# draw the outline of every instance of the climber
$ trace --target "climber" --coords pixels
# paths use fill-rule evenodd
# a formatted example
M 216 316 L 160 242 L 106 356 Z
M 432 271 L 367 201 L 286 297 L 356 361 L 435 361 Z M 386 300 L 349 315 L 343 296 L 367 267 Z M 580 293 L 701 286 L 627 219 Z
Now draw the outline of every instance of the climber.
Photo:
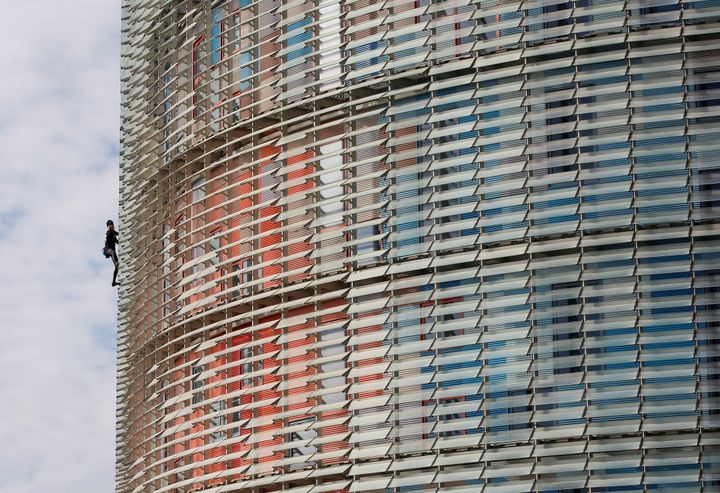
M 106 258 L 112 258 L 114 265 L 114 270 L 112 284 L 113 287 L 121 284 L 116 281 L 118 272 L 119 261 L 116 251 L 116 244 L 118 244 L 118 232 L 114 228 L 114 224 L 112 220 L 108 220 L 106 223 L 107 229 L 105 243 L 103 250 L 103 253 Z

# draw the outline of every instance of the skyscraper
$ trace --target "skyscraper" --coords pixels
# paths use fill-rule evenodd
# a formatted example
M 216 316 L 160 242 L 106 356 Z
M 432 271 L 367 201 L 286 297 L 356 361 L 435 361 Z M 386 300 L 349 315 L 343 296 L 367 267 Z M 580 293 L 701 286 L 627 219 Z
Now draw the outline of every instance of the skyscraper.
M 121 289 L 119 337 L 117 493 L 213 491 L 318 493 L 720 491 L 720 1 L 658 0 L 125 0 L 123 8 L 123 107 L 121 173 Z

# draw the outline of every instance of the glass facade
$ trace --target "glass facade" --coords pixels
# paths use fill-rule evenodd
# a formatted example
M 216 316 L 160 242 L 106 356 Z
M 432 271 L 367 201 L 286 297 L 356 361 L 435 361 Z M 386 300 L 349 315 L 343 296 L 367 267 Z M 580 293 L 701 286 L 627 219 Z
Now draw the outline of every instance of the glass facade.
M 119 330 L 117 492 L 475 493 L 717 492 L 720 485 L 720 1 L 641 0 L 123 0 L 123 112 L 121 158 L 121 218 L 127 267 L 122 274 Z

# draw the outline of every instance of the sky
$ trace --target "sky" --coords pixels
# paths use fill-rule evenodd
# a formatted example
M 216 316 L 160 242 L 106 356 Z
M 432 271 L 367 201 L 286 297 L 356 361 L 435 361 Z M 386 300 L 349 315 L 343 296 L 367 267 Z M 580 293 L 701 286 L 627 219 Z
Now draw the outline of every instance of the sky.
M 0 404 L 0 493 L 33 493 L 50 492 L 96 493 L 114 491 L 115 417 L 115 334 L 117 310 L 117 288 L 111 287 L 112 263 L 101 255 L 107 218 L 118 219 L 120 0 L 25 0 L 3 2 L 0 17 L 0 146 Z

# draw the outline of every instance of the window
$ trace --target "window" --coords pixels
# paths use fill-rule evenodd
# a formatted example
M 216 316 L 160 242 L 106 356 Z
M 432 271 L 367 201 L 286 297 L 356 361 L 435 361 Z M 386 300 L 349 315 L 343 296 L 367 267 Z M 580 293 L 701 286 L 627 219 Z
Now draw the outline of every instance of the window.
M 176 484 L 185 480 L 185 476 L 183 471 L 179 471 L 174 474 L 174 482 Z M 181 468 L 185 465 L 184 459 L 179 459 L 174 461 L 173 465 L 173 469 L 177 470 Z M 174 493 L 184 493 L 186 489 L 178 487 L 173 490 Z
M 308 442 L 316 437 L 316 431 L 310 428 L 311 424 L 316 420 L 312 417 L 308 417 L 301 419 L 288 421 L 288 427 L 297 427 L 297 429 L 288 435 L 289 442 L 298 442 L 297 446 L 289 449 L 288 454 L 289 457 L 307 456 L 316 453 L 316 446 L 307 445 Z M 290 465 L 289 468 L 302 468 L 315 463 L 311 462 L 303 462 Z
M 163 77 L 163 97 L 164 95 L 163 104 L 163 148 L 165 155 L 164 157 L 166 162 L 170 160 L 168 152 L 170 148 L 170 136 L 171 132 L 170 125 L 172 119 L 171 116 L 171 108 L 172 106 L 171 101 L 172 91 L 171 86 L 170 63 L 165 63 L 165 73 Z
M 204 186 L 205 181 L 204 177 L 199 177 L 192 181 L 192 199 L 193 203 L 203 199 L 205 197 Z
M 192 82 L 193 94 L 192 98 L 193 106 L 193 118 L 197 118 L 200 113 L 202 113 L 202 109 L 198 107 L 199 98 L 197 92 L 198 88 L 202 85 L 205 68 L 204 59 L 205 53 L 204 42 L 205 36 L 201 36 L 193 42 L 192 59 Z
M 210 44 L 211 54 L 211 64 L 216 64 L 223 58 L 222 47 L 224 44 L 224 37 L 223 33 L 224 29 L 224 23 L 220 22 L 223 16 L 220 7 L 215 7 L 211 13 L 211 20 L 212 24 L 211 31 L 211 40 Z
M 442 422 L 464 419 L 466 416 L 464 412 L 460 413 L 454 413 L 442 415 L 439 416 L 439 421 Z M 446 431 L 440 432 L 439 436 L 450 436 L 461 435 L 466 433 L 466 429 L 453 429 L 451 428 Z M 454 403 L 464 402 L 464 398 L 460 397 L 453 397 L 451 398 L 443 399 L 439 402 L 443 405 L 448 406 Z
M 341 29 L 340 16 L 340 2 L 333 2 L 320 7 L 320 22 L 319 26 L 320 38 L 320 55 L 319 59 L 320 69 L 320 79 L 324 82 L 321 87 L 321 91 L 327 90 L 335 86 L 340 85 L 341 67 L 341 56 L 340 47 L 341 39 L 339 33 Z
M 215 266 L 219 264 L 221 260 L 221 246 L 222 248 L 220 237 L 216 238 L 210 238 L 209 245 L 212 253 L 216 253 L 210 260 L 211 264 Z
M 252 290 L 248 285 L 253 279 L 253 272 L 251 269 L 253 264 L 251 259 L 245 259 L 233 265 L 233 271 L 235 274 L 232 278 L 232 286 L 236 288 L 240 285 L 244 285 L 242 291 L 238 290 L 233 291 L 233 297 L 248 296 L 251 294 Z
M 204 254 L 203 247 L 199 246 L 195 246 L 192 250 L 193 255 L 192 256 L 193 259 L 197 259 L 201 258 Z M 194 274 L 198 274 L 203 271 L 204 267 L 202 261 L 193 266 L 192 270 Z
M 363 257 L 357 260 L 358 266 L 363 265 L 370 264 L 376 261 L 376 257 L 379 255 L 380 243 L 377 239 L 372 239 L 374 240 L 358 243 L 356 248 L 358 256 L 363 255 Z M 379 234 L 379 228 L 376 226 L 362 226 L 357 229 L 356 237 L 359 239 L 371 238 Z M 369 255 L 373 252 L 378 252 L 374 255 Z
M 255 371 L 263 369 L 263 360 L 259 360 L 254 362 L 250 361 L 245 361 L 242 365 L 242 375 L 248 375 Z M 246 360 L 251 358 L 254 356 L 253 347 L 240 349 L 242 350 L 240 355 L 242 360 Z M 243 389 L 252 386 L 253 382 L 253 378 L 244 378 L 242 382 Z M 256 356 L 262 354 L 260 345 L 256 348 L 257 353 Z
M 339 359 L 322 364 L 320 369 L 323 374 L 329 374 L 345 369 L 345 362 L 338 356 L 346 351 L 344 343 L 344 329 L 333 330 L 321 332 L 320 337 L 322 341 L 335 341 L 335 344 L 330 344 L 321 348 L 320 352 L 322 358 L 337 355 Z M 339 390 L 337 392 L 327 393 L 322 396 L 323 403 L 327 404 L 332 403 L 340 402 L 346 399 L 343 387 L 346 383 L 345 377 L 341 375 L 323 379 L 320 382 L 323 388 L 328 389 L 334 388 Z
M 224 440 L 226 437 L 226 430 L 215 430 L 218 428 L 225 426 L 227 423 L 227 418 L 224 412 L 227 408 L 227 405 L 225 401 L 210 403 L 210 415 L 209 424 L 212 431 L 209 439 L 210 443 L 215 443 Z
M 192 382 L 192 391 L 197 390 L 203 387 L 204 381 L 196 377 L 203 372 L 203 366 L 195 364 L 192 367 L 192 373 L 193 377 Z M 197 404 L 201 403 L 204 399 L 204 391 L 193 392 L 192 403 Z
M 343 163 L 342 150 L 342 142 L 338 141 L 320 147 L 321 156 L 320 165 L 322 171 L 333 170 L 320 176 L 320 180 L 323 185 L 328 185 L 337 184 L 337 186 L 326 188 L 320 192 L 322 201 L 342 196 L 343 192 L 343 188 L 341 184 L 343 178 L 342 167 Z M 343 203 L 339 199 L 320 207 L 321 214 L 326 215 L 335 214 L 343 210 Z M 341 223 L 340 219 L 331 223 L 323 225 L 330 226 Z

